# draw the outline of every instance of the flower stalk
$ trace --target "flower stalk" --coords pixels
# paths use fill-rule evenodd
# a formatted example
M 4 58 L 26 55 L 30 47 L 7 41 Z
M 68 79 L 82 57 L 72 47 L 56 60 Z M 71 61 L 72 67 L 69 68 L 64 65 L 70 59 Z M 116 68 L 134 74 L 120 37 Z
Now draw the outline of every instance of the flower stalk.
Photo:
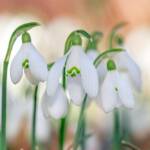
M 16 40 L 20 35 L 34 27 L 39 25 L 38 23 L 34 22 L 29 22 L 31 23 L 27 23 L 20 26 L 12 33 L 9 43 L 6 55 L 3 63 L 3 67 L 2 82 L 2 105 L 1 105 L 2 107 L 1 112 L 2 110 L 1 115 L 2 115 L 1 118 L 1 139 L 0 148 L 1 150 L 5 150 L 7 149 L 6 138 L 6 128 L 7 112 L 7 76 L 8 68 L 10 57 L 14 44 Z
M 116 108 L 113 112 L 113 123 L 114 121 L 113 128 L 113 142 L 112 149 L 115 150 L 120 150 L 121 148 L 121 139 L 120 124 L 120 116 L 118 108 L 117 110 Z M 116 32 L 125 25 L 127 24 L 124 22 L 122 22 L 113 27 L 111 32 L 110 33 L 109 38 L 108 42 L 109 40 L 109 48 L 112 49 L 113 47 L 113 41 L 116 35 Z
M 37 103 L 38 89 L 38 84 L 35 88 L 34 93 L 33 102 L 33 106 L 32 121 L 32 150 L 36 150 L 37 141 L 36 140 L 36 124 L 37 120 L 36 122 L 37 116 Z

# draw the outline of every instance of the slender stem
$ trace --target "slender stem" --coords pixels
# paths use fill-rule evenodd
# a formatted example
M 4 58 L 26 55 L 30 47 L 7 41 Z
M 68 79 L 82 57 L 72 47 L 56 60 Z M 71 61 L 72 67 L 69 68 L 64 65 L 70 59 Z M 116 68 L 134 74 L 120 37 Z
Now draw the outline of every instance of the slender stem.
M 113 118 L 114 122 L 114 126 L 113 129 L 114 127 L 113 132 L 113 150 L 120 150 L 121 145 L 120 141 L 121 143 L 120 129 L 120 121 L 119 110 L 117 109 L 115 109 L 113 113 L 114 115 L 114 120 Z
M 16 29 L 12 34 L 10 38 L 8 47 L 5 57 L 3 65 L 2 83 L 2 103 L 1 108 L 2 106 L 1 113 L 1 137 L 0 150 L 5 150 L 7 149 L 6 142 L 6 123 L 7 117 L 6 119 L 7 115 L 7 78 L 8 66 L 10 58 L 11 53 L 13 48 L 13 46 L 17 38 L 23 33 L 29 30 L 34 27 L 39 25 L 38 23 L 34 22 L 29 22 L 31 23 L 27 23 L 22 25 L 17 28 Z
M 67 117 L 68 116 L 65 117 L 60 120 L 60 124 L 59 135 L 59 150 L 63 150 L 64 148 L 65 137 L 66 131 Z
M 85 141 L 86 133 L 86 115 L 84 115 L 83 118 L 82 124 L 81 137 L 81 149 L 84 150 L 85 150 L 85 143 L 86 139 Z
M 37 112 L 37 98 L 38 90 L 38 86 L 35 87 L 35 88 L 33 100 L 33 106 L 32 121 L 32 150 L 35 150 L 36 148 L 37 141 L 36 140 L 36 126 Z
M 74 146 L 73 145 L 74 149 L 75 150 L 77 150 L 78 147 L 80 142 L 81 136 L 82 126 L 83 128 L 82 124 L 83 125 L 84 116 L 86 104 L 87 98 L 87 93 L 84 98 L 80 112 L 77 126 L 77 130 L 75 135 Z
M 7 78 L 8 62 L 6 61 L 4 61 L 3 68 L 2 84 L 2 106 L 1 110 L 2 108 L 1 119 L 1 129 L 2 127 L 1 134 L 1 148 L 0 148 L 1 150 L 5 150 L 7 149 L 6 144 L 6 124 L 7 108 Z

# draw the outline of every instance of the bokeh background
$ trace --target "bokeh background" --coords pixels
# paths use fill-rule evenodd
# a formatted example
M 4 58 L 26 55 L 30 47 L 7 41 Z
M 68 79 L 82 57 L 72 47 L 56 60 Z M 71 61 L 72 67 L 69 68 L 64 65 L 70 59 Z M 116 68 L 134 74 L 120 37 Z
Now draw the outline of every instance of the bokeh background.
M 35 21 L 40 22 L 41 26 L 34 29 L 30 32 L 32 36 L 32 40 L 38 49 L 48 62 L 51 62 L 55 60 L 63 54 L 64 44 L 67 37 L 70 32 L 76 29 L 85 29 L 91 32 L 96 30 L 104 32 L 104 37 L 99 46 L 99 50 L 102 51 L 108 47 L 108 35 L 114 25 L 122 21 L 127 22 L 127 24 L 120 32 L 124 38 L 124 46 L 135 60 L 141 68 L 143 83 L 142 92 L 137 94 L 136 107 L 134 110 L 127 110 L 126 113 L 128 116 L 128 122 L 122 115 L 122 125 L 124 125 L 126 136 L 131 138 L 129 139 L 143 150 L 148 150 L 150 147 L 150 97 L 150 20 L 150 0 L 70 0 L 0 0 L 0 68 L 2 71 L 2 63 L 8 44 L 9 39 L 11 34 L 16 27 L 21 24 L 30 21 Z M 9 94 L 8 101 L 8 119 L 7 123 L 8 129 L 7 137 L 9 144 L 9 150 L 30 150 L 30 132 L 31 124 L 32 102 L 32 92 L 33 88 L 25 78 L 18 85 L 13 85 L 8 75 Z M 105 114 L 93 101 L 87 110 L 87 132 L 92 133 L 92 136 L 86 141 L 86 150 L 110 150 L 112 127 L 112 113 Z M 59 121 L 53 120 L 52 118 L 46 119 L 43 116 L 40 104 L 39 102 L 37 133 L 39 146 L 38 149 L 47 150 L 57 150 L 58 134 Z M 80 108 L 72 106 L 69 122 L 66 143 L 65 147 L 67 148 L 72 143 Z M 12 58 L 19 48 L 22 40 L 18 39 L 13 49 Z M 42 93 L 44 89 L 44 85 L 42 83 L 39 98 L 40 101 Z

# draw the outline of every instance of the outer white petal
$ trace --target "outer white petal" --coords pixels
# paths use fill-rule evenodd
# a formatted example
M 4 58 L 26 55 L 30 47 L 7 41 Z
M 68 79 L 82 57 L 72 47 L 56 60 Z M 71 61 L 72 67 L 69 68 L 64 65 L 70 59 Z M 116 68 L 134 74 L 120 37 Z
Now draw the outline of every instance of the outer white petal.
M 95 66 L 94 66 L 92 61 L 88 58 L 84 52 L 81 52 L 80 55 L 80 61 L 81 75 L 81 79 L 83 86 L 83 87 L 85 91 L 90 97 L 94 97 L 97 96 L 99 88 L 99 83 L 97 70 L 96 70 Z
M 97 52 L 99 51 L 94 50 L 90 50 L 87 52 L 87 56 L 93 61 L 95 60 L 99 53 Z
M 70 54 L 68 59 L 67 68 L 69 69 L 75 66 L 79 68 L 80 68 L 80 61 L 79 63 L 80 58 L 80 54 L 83 50 L 81 46 L 72 46 L 69 51 L 70 51 Z
M 72 100 L 74 104 L 79 105 L 81 105 L 84 97 L 85 93 L 81 84 L 81 78 L 79 77 L 75 77 L 73 78 L 69 77 L 68 80 L 67 88 L 69 95 L 70 99 Z
M 35 76 L 34 78 L 33 75 L 31 73 L 30 69 L 24 69 L 24 72 L 27 78 L 30 82 L 31 83 L 35 85 L 36 85 L 40 82 L 37 80 L 36 80 Z
M 35 48 L 31 43 L 27 43 L 26 48 L 27 51 L 28 49 L 29 55 L 28 54 L 29 65 L 30 69 L 33 76 L 40 81 L 42 81 L 42 82 L 46 80 L 47 78 L 48 73 L 47 64 L 44 59 L 41 55 Z
M 68 104 L 66 96 L 62 88 L 59 88 L 56 93 L 54 97 L 53 96 L 54 101 L 55 101 L 49 109 L 49 111 L 51 115 L 52 116 L 56 119 L 59 119 L 64 117 L 67 113 L 68 108 Z
M 24 45 L 22 45 L 19 51 L 16 55 L 12 61 L 10 68 L 10 75 L 12 82 L 16 84 L 17 83 L 20 81 L 23 74 L 23 69 L 22 64 L 23 62 L 26 58 L 27 53 L 26 52 L 24 49 Z
M 107 59 L 104 59 L 99 65 L 97 68 L 99 79 L 100 85 L 101 85 L 105 78 L 107 73 Z
M 57 61 L 56 62 L 51 68 L 49 72 L 48 73 L 47 88 L 47 94 L 51 96 L 54 95 L 58 87 L 60 78 L 61 78 L 64 65 L 65 65 L 66 57 L 67 56 L 65 56 L 61 58 Z
M 116 81 L 116 72 L 114 71 L 109 71 L 107 74 L 105 79 L 102 85 L 100 94 L 101 98 L 100 97 L 101 103 L 101 104 L 105 112 L 109 112 L 113 110 L 116 107 L 118 107 L 118 103 L 117 92 L 115 91 Z
M 142 82 L 141 72 L 139 67 L 135 62 L 129 55 L 126 51 L 124 52 L 118 53 L 118 54 L 114 56 L 114 58 L 117 62 L 118 69 L 122 71 L 128 71 L 132 82 L 135 88 L 139 91 L 141 90 Z
M 45 91 L 42 98 L 42 103 L 41 108 L 42 106 L 43 113 L 46 118 L 49 118 L 50 117 L 50 113 L 49 110 L 51 106 L 54 102 L 54 99 L 52 97 L 48 96 L 46 91 Z
M 119 91 L 118 93 L 121 101 L 124 106 L 129 108 L 133 108 L 135 104 L 134 97 L 132 91 L 131 86 L 129 82 L 128 76 L 120 76 L 120 79 L 118 79 L 118 84 L 119 88 L 118 86 Z

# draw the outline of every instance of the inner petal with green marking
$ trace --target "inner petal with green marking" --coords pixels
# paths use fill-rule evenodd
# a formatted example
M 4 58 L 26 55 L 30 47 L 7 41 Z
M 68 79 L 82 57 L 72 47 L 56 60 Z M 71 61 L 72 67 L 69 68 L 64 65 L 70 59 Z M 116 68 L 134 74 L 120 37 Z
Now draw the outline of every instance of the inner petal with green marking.
M 22 65 L 24 69 L 28 69 L 29 67 L 29 60 L 27 59 L 25 59 L 22 64 Z
M 80 74 L 80 69 L 75 66 L 73 66 L 73 67 L 67 70 L 67 76 L 75 77 Z

